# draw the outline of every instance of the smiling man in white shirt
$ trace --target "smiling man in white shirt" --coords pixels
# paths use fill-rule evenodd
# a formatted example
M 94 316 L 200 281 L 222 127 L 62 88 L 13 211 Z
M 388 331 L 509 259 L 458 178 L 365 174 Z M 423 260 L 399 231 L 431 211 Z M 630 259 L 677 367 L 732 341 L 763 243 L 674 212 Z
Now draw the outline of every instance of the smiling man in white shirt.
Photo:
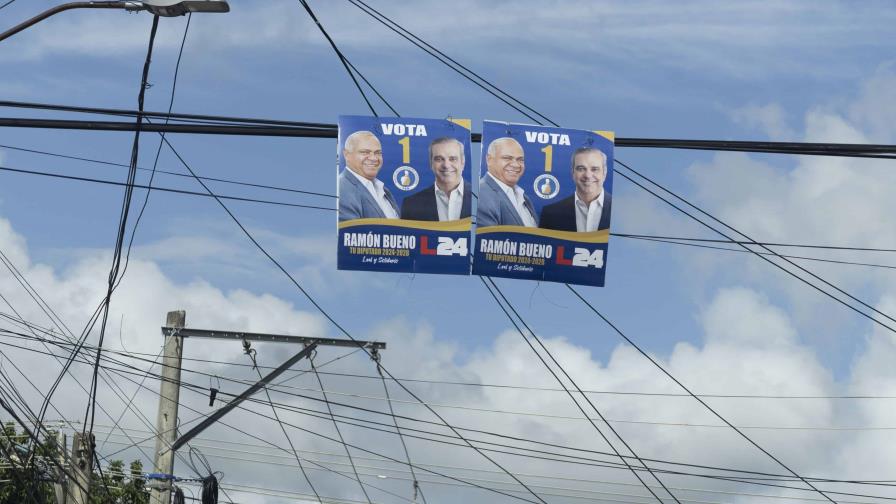
M 338 187 L 339 205 L 338 220 L 342 221 L 363 218 L 398 218 L 398 208 L 392 195 L 382 182 L 376 177 L 383 164 L 382 149 L 379 139 L 370 131 L 357 131 L 348 136 L 345 140 L 342 153 L 346 168 L 339 176 Z
M 488 173 L 480 180 L 480 194 L 477 213 L 477 227 L 483 227 L 501 225 L 510 225 L 532 227 L 537 227 L 537 220 L 533 206 L 522 188 L 517 185 L 525 170 L 525 161 L 523 148 L 518 141 L 510 137 L 503 137 L 494 140 L 487 146 L 486 159 Z
M 607 176 L 607 155 L 594 147 L 584 147 L 576 150 L 572 157 L 572 177 L 577 189 L 573 195 L 557 202 L 543 207 L 540 218 L 540 227 L 550 229 L 565 231 L 590 232 L 609 228 L 612 197 L 610 193 L 604 190 L 603 185 Z
M 449 137 L 441 137 L 432 141 L 429 147 L 429 155 L 431 168 L 435 176 L 435 183 L 404 199 L 401 209 L 401 219 L 431 221 L 448 221 L 471 217 L 471 207 L 472 193 L 469 183 L 463 180 L 463 172 L 465 165 L 464 145 L 459 140 Z

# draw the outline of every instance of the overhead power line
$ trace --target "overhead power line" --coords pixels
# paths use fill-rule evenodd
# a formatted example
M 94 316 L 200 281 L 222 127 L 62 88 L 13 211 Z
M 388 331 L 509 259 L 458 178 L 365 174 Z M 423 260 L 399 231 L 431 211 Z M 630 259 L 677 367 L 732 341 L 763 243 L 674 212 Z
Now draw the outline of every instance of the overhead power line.
M 622 461 L 639 482 L 659 503 L 663 504 L 663 500 L 638 473 L 635 469 L 636 466 L 630 463 L 590 416 L 562 380 L 531 343 L 529 339 L 506 308 L 511 310 L 529 334 L 539 345 L 555 365 L 585 400 L 600 419 L 638 462 L 675 502 L 680 504 L 680 500 L 675 496 L 609 422 L 589 398 L 583 394 L 581 389 L 530 328 L 504 296 L 492 278 L 480 277 L 480 279 L 495 301 L 539 360 L 565 391 L 576 406 L 618 458 Z M 495 292 L 499 294 L 504 303 L 499 300 Z
M 730 481 L 742 481 L 739 479 L 734 479 L 726 477 L 716 477 L 705 475 L 700 475 L 688 473 L 684 473 L 672 471 L 672 472 L 665 470 L 661 470 L 662 472 L 672 474 L 677 474 L 695 476 L 706 477 L 710 477 L 716 479 L 722 479 Z M 203 387 L 198 387 L 188 382 L 184 384 L 191 390 L 200 394 L 204 396 L 207 394 L 207 390 Z M 288 407 L 284 405 L 280 406 L 290 410 L 296 410 L 296 407 Z M 325 412 L 320 416 L 316 416 L 319 418 L 328 418 Z M 349 425 L 354 425 L 364 427 L 363 425 L 356 424 L 352 422 L 348 422 Z M 847 495 L 851 495 L 867 497 L 868 496 L 857 494 L 844 494 Z M 124 378 L 135 383 L 137 381 L 132 380 L 125 375 Z M 491 451 L 495 451 L 501 453 L 503 451 L 485 448 Z M 335 415 L 341 418 L 351 418 L 340 415 Z M 355 419 L 364 422 L 369 422 L 371 421 L 360 419 Z M 483 441 L 476 441 L 479 442 L 489 444 L 495 444 Z M 282 448 L 278 446 L 271 444 L 275 447 L 280 450 L 282 450 Z M 394 462 L 398 462 L 403 463 L 395 459 L 389 459 Z M 379 425 L 385 426 L 389 424 L 377 423 Z M 563 462 L 566 460 L 555 460 L 559 462 Z M 820 481 L 834 481 L 832 480 L 817 480 Z M 268 441 L 257 438 L 258 439 L 268 443 Z M 457 444 L 457 446 L 466 446 L 461 444 Z M 744 481 L 748 483 L 752 483 L 754 482 L 748 481 Z M 794 488 L 800 490 L 804 490 L 806 489 Z M 432 441 L 428 438 L 420 438 L 425 439 Z M 512 455 L 515 453 L 506 452 Z M 411 437 L 420 437 L 415 435 Z M 770 485 L 773 486 L 781 486 L 779 485 Z M 415 431 L 418 429 L 410 429 Z M 143 388 L 142 385 L 137 385 Z M 153 391 L 152 392 L 157 394 L 157 392 Z M 544 458 L 542 457 L 534 457 L 537 458 Z M 381 429 L 374 429 L 377 430 L 383 430 Z M 298 410 L 302 410 L 300 407 Z M 301 414 L 307 414 L 306 412 Z M 388 430 L 383 432 L 389 432 Z M 766 486 L 770 486 L 767 483 Z M 786 488 L 792 488 L 791 486 Z M 852 483 L 857 483 L 855 482 L 849 482 Z M 190 423 L 189 421 L 185 423 Z M 369 428 L 368 426 L 364 428 Z M 424 430 L 420 432 L 425 432 Z M 443 434 L 438 434 L 441 436 Z M 443 442 L 442 440 L 438 442 Z M 757 472 L 753 474 L 758 474 Z M 814 478 L 810 478 L 814 480 Z
M 199 178 L 206 181 L 218 182 L 242 186 L 265 189 L 318 196 L 329 198 L 336 198 L 335 194 L 316 192 L 293 188 L 262 184 L 245 181 L 212 177 L 203 176 Z M 0 144 L 1 148 L 60 158 L 80 161 L 97 164 L 127 168 L 130 168 L 127 164 L 69 155 L 39 150 Z M 163 174 L 185 178 L 194 179 L 190 174 L 178 172 L 162 170 L 156 169 L 155 172 Z M 139 171 L 152 171 L 152 169 L 137 166 Z
M 0 171 L 42 176 L 63 179 L 117 186 L 130 186 L 140 189 L 151 189 L 154 191 L 165 192 L 207 198 L 212 198 L 216 197 L 227 200 L 248 202 L 271 205 L 330 211 L 335 211 L 335 208 L 286 202 L 243 197 L 228 195 L 220 195 L 212 196 L 206 192 L 202 192 L 179 189 L 145 185 L 141 184 L 131 184 L 109 180 L 39 171 L 14 168 L 6 166 L 0 166 Z
M 861 144 L 714 140 L 617 137 L 614 143 L 616 147 L 628 147 L 728 151 L 767 153 L 896 159 L 896 145 L 884 144 Z M 161 112 L 143 114 L 150 119 L 197 117 L 208 118 L 209 124 L 143 124 L 142 131 L 156 132 L 256 136 L 323 138 L 337 138 L 338 128 L 336 124 L 328 123 L 300 122 L 190 114 L 166 114 Z M 0 127 L 18 127 L 60 129 L 75 129 L 109 131 L 134 131 L 135 125 L 129 122 L 69 120 L 18 118 L 0 118 Z M 137 117 L 137 111 L 16 102 L 0 100 L 0 107 L 18 107 L 132 117 Z M 481 133 L 471 133 L 472 142 L 481 142 Z

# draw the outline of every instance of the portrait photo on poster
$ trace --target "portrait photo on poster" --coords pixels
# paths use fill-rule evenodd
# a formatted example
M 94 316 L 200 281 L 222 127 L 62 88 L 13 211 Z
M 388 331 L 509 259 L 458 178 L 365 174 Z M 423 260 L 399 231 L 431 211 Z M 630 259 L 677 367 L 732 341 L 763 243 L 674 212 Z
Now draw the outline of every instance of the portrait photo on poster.
M 477 211 L 476 242 L 473 270 L 475 274 L 603 286 L 612 208 L 612 168 L 614 133 L 486 121 L 483 127 L 481 165 Z
M 337 269 L 423 273 L 470 274 L 470 250 L 475 183 L 470 166 L 470 120 L 455 119 L 396 118 L 364 116 L 340 116 L 337 149 L 338 238 Z

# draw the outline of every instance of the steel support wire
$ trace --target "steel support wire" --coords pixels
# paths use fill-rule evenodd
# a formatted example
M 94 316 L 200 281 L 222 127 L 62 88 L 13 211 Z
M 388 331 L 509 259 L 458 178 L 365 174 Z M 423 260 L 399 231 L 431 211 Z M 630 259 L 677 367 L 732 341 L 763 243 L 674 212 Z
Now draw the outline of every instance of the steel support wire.
M 575 382 L 542 343 L 528 325 L 516 311 L 491 278 L 479 276 L 480 280 L 521 336 L 545 367 L 565 391 L 585 417 L 602 438 L 646 490 L 661 504 L 663 500 L 641 477 L 628 461 L 591 418 L 562 380 L 531 343 L 528 338 L 507 309 L 509 308 L 526 329 L 538 342 L 542 349 L 587 402 L 607 426 L 625 447 L 662 487 L 674 501 L 680 504 L 679 500 L 637 454 L 608 421 L 594 404 L 582 391 Z M 495 292 L 499 294 L 504 304 L 499 299 Z

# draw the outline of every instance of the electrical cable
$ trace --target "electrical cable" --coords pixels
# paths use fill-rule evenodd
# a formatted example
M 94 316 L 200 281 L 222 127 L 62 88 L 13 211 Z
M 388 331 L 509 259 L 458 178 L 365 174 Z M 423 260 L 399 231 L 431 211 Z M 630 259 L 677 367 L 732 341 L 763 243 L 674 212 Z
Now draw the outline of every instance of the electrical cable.
M 133 225 L 130 237 L 125 254 L 124 265 L 113 290 L 120 284 L 126 274 L 133 243 L 141 220 L 148 204 L 159 160 L 164 141 L 160 140 L 154 159 L 143 203 Z M 168 114 L 170 115 L 173 107 L 176 91 L 178 75 L 185 45 L 189 31 L 192 13 L 188 13 L 182 38 L 176 61 L 173 77 L 168 108 Z M 138 167 L 138 160 L 133 158 L 132 165 L 128 168 L 135 171 Z M 169 120 L 166 116 L 165 124 L 168 124 Z M 162 138 L 164 138 L 164 133 L 162 133 Z
M 427 504 L 426 498 L 419 484 L 404 437 L 398 424 L 398 420 L 393 409 L 392 402 L 388 389 L 387 383 L 381 369 L 380 370 L 382 356 L 375 348 L 371 353 L 383 386 L 386 403 L 389 408 L 389 412 L 394 424 L 395 429 L 400 441 L 406 457 L 412 478 L 413 501 L 416 502 L 417 495 L 419 494 L 423 500 L 423 504 Z
M 471 482 L 443 474 L 423 467 L 417 466 L 420 470 L 452 479 L 458 481 L 464 482 L 468 484 L 494 492 L 507 494 L 499 490 L 482 486 Z M 328 440 L 335 441 L 335 439 L 317 432 L 297 425 L 283 422 L 288 426 Z M 406 465 L 406 463 L 392 457 L 389 457 L 357 446 L 348 444 L 353 448 L 384 458 L 396 463 Z M 271 419 L 273 418 L 252 409 L 241 406 L 239 408 L 255 415 L 265 418 Z M 734 478 L 720 477 L 714 477 L 714 479 L 747 483 L 753 482 L 740 480 Z M 841 492 L 836 492 L 830 491 L 831 494 L 840 494 L 866 497 L 887 498 L 880 496 L 867 496 L 859 494 L 852 494 Z M 805 491 L 812 491 L 806 488 L 785 486 L 782 488 Z M 765 484 L 765 486 L 772 486 L 783 487 L 780 485 L 775 485 Z M 677 473 L 666 471 L 673 475 Z M 196 392 L 202 395 L 203 392 Z M 456 446 L 465 446 L 459 444 Z M 286 451 L 279 447 L 282 451 Z
M 532 503 L 537 502 L 509 494 L 502 491 L 493 489 L 474 483 L 467 483 L 464 479 L 455 477 L 416 465 L 417 469 L 431 474 L 467 484 L 473 487 L 507 496 L 516 499 Z M 286 449 L 267 440 L 220 420 L 217 423 L 233 430 L 243 435 L 264 443 L 278 450 L 289 453 Z M 353 448 L 389 461 L 407 466 L 407 463 L 380 453 L 355 445 L 348 445 Z M 300 430 L 329 441 L 338 443 L 337 439 L 319 433 L 287 422 L 282 422 L 288 426 Z M 241 410 L 266 419 L 276 421 L 276 419 L 249 408 L 238 406 L 237 408 Z M 205 396 L 208 391 L 197 392 L 192 386 L 186 389 Z M 180 406 L 195 413 L 202 415 L 202 413 L 185 405 Z M 124 375 L 120 375 L 124 378 L 135 383 L 137 382 Z M 159 395 L 157 391 L 146 388 L 149 392 Z M 468 446 L 468 444 L 460 445 L 461 446 Z
M 263 388 L 269 404 L 277 422 L 287 441 L 297 463 L 301 473 L 308 484 L 319 503 L 323 502 L 318 491 L 312 482 L 305 469 L 302 459 L 299 455 L 293 443 L 291 438 L 280 420 L 279 415 L 272 399 L 267 384 Z M 252 360 L 253 366 L 260 379 L 264 378 L 257 366 L 255 356 L 247 351 L 246 353 Z
M 400 115 L 384 97 L 350 61 L 346 58 L 346 62 L 351 69 L 358 74 L 358 75 L 370 88 L 374 93 L 390 110 L 396 117 L 400 117 Z
M 889 265 L 848 261 L 801 256 L 756 251 L 755 254 L 759 254 L 765 256 L 775 256 L 783 258 L 835 264 L 861 266 L 888 269 L 896 269 L 895 265 Z M 658 243 L 662 243 L 708 249 L 739 253 L 745 253 L 749 254 L 752 252 L 747 250 L 722 247 L 708 245 L 656 238 L 642 237 L 628 237 L 631 239 Z
M 717 479 L 721 479 L 729 481 L 736 481 L 748 483 L 754 483 L 749 481 L 745 481 L 729 478 L 715 478 Z M 807 489 L 790 487 L 785 487 L 787 488 L 800 490 L 809 491 Z M 858 494 L 846 494 L 849 495 L 863 496 L 864 495 Z M 671 473 L 674 474 L 682 474 L 680 473 Z M 770 485 L 773 486 L 781 486 L 779 485 Z M 202 393 L 204 394 L 205 392 L 203 389 Z M 276 447 L 280 450 L 282 448 Z M 380 425 L 386 425 L 385 423 Z M 831 493 L 837 493 L 836 491 Z M 457 445 L 460 446 L 465 446 L 463 445 Z M 325 418 L 327 417 L 322 417 Z M 351 424 L 354 425 L 356 424 Z M 425 439 L 427 438 L 422 438 Z
M 884 328 L 896 334 L 896 328 L 885 323 L 834 295 L 783 266 L 760 254 L 741 243 L 741 247 L 809 286 Z M 661 189 L 692 208 L 736 233 L 755 243 L 750 237 L 734 228 L 647 177 L 631 168 L 620 161 L 615 161 L 651 184 Z M 893 317 L 877 309 L 809 270 L 787 259 L 783 259 L 784 261 L 863 306 L 893 322 L 896 322 Z M 734 240 L 723 232 L 713 227 L 697 217 L 662 197 L 626 175 L 625 173 L 617 171 L 620 175 L 699 223 L 728 239 Z M 781 258 L 781 256 L 766 246 L 760 246 L 765 250 Z
M 540 121 L 492 90 L 490 87 L 503 94 L 524 108 L 539 116 L 548 122 L 557 125 L 553 121 L 535 110 L 499 89 L 490 82 L 460 63 L 445 54 L 383 15 L 365 3 L 349 0 L 349 2 L 413 44 L 438 60 L 456 72 L 531 120 Z M 448 60 L 482 81 L 485 85 L 475 80 L 462 72 L 457 68 L 447 63 Z M 397 29 L 386 23 L 384 19 L 399 29 Z M 382 20 L 377 15 L 382 16 Z
M 480 280 L 532 351 L 561 386 L 576 406 L 618 458 L 622 461 L 639 482 L 659 503 L 663 504 L 663 500 L 644 480 L 610 440 L 597 425 L 565 385 L 562 380 L 534 347 L 507 309 L 510 308 L 526 329 L 536 340 L 554 363 L 591 406 L 600 418 L 610 429 L 616 437 L 632 455 L 650 474 L 672 498 L 676 502 L 680 504 L 679 500 L 637 454 L 634 450 L 610 424 L 599 410 L 582 391 L 561 365 L 557 362 L 524 321 L 509 303 L 495 283 L 491 278 L 479 276 Z M 502 304 L 491 288 L 498 292 L 507 307 Z
M 681 382 L 645 352 L 602 314 L 577 291 L 570 285 L 566 283 L 567 288 L 572 292 L 587 306 L 618 334 L 624 339 L 668 377 L 701 404 L 751 444 L 765 454 L 779 465 L 789 472 L 815 491 L 822 495 L 829 501 L 836 504 L 827 494 L 816 487 L 802 476 L 798 474 L 783 462 L 766 450 L 742 431 L 736 427 L 723 417 L 703 400 L 694 394 Z
M 805 400 L 810 399 L 829 400 L 833 399 L 844 400 L 887 400 L 896 399 L 894 395 L 811 395 L 733 394 L 699 393 L 698 396 L 705 398 L 757 399 Z M 564 392 L 563 388 L 457 381 L 401 377 L 399 381 L 441 385 L 461 386 L 553 392 Z M 586 394 L 624 395 L 654 397 L 674 397 L 691 398 L 687 393 L 585 389 Z M 182 360 L 203 363 L 240 367 L 252 367 L 252 364 L 242 364 L 235 362 L 189 357 L 182 357 Z M 323 371 L 318 370 L 319 374 L 380 381 L 380 376 L 354 373 Z M 145 357 L 155 358 L 156 354 L 141 352 L 108 350 L 113 353 L 134 358 Z M 293 388 L 282 384 L 311 371 L 300 371 L 294 376 L 272 384 L 276 387 L 280 386 Z M 362 350 L 356 349 L 333 360 L 338 360 L 352 355 Z M 274 367 L 258 364 L 259 369 L 274 369 Z M 155 362 L 151 360 L 142 359 L 146 362 Z M 316 391 L 318 389 L 299 389 Z M 325 365 L 318 365 L 319 369 Z
M 98 339 L 96 356 L 91 383 L 92 390 L 89 397 L 89 405 L 85 414 L 85 435 L 92 431 L 95 418 L 99 367 L 111 299 L 120 268 L 122 249 L 126 231 L 126 226 L 133 193 L 133 184 L 135 180 L 138 161 L 140 128 L 143 120 L 141 113 L 144 106 L 145 92 L 148 86 L 148 78 L 154 44 L 159 22 L 159 15 L 154 15 L 150 32 L 148 47 L 143 69 L 138 97 L 138 113 L 131 155 L 131 166 L 129 170 L 128 181 L 130 186 L 126 188 L 122 203 L 119 223 L 112 266 L 109 273 L 107 292 L 103 303 L 101 324 Z M 90 448 L 95 451 L 95 445 Z
M 130 255 L 138 227 L 148 203 L 152 185 L 163 144 L 160 140 L 155 156 L 146 194 L 140 210 L 132 228 L 130 238 L 125 256 L 124 265 L 113 290 L 121 283 L 128 268 Z M 178 75 L 185 45 L 191 22 L 192 13 L 188 13 L 185 26 L 175 66 L 168 110 L 169 115 L 173 108 Z M 121 420 L 139 391 L 139 387 L 137 387 L 125 407 L 115 423 L 118 424 Z M 160 349 L 151 367 L 155 364 L 162 355 L 165 349 Z M 133 169 L 136 169 L 137 159 L 132 159 Z M 168 120 L 166 117 L 166 125 Z
M 0 408 L 4 409 L 22 429 L 24 433 L 28 436 L 32 443 L 36 445 L 41 443 L 38 438 L 28 427 L 8 404 L 0 396 Z M 88 490 L 63 466 L 57 461 L 52 456 L 49 460 L 60 470 L 82 491 L 88 494 Z M 43 427 L 39 422 L 36 425 L 39 431 Z M 0 442 L 0 446 L 5 446 Z M 36 499 L 34 502 L 37 503 Z
M 64 331 L 57 321 L 61 322 L 58 316 L 28 281 L 21 272 L 4 253 L 0 250 L 0 260 L 9 271 L 20 285 L 50 320 L 64 335 Z M 43 398 L 42 405 L 51 405 L 49 393 L 43 394 L 33 382 L 13 363 L 12 363 L 15 368 L 38 393 Z M 5 302 L 18 318 L 23 320 L 21 316 L 18 312 L 6 298 L 0 294 L 0 298 Z M 88 393 L 87 388 L 72 373 L 72 376 L 80 388 L 86 393 Z M 38 336 L 30 325 L 26 324 L 27 329 L 35 336 Z M 37 445 L 32 445 L 30 451 L 30 457 L 38 447 Z M 101 409 L 111 420 L 111 417 L 101 405 Z M 55 405 L 52 405 L 53 409 L 59 412 Z M 49 348 L 42 342 L 43 345 L 49 352 Z M 106 488 L 105 482 L 103 482 L 104 488 Z M 43 409 L 42 414 L 47 410 Z M 55 359 L 59 362 L 59 358 Z
M 892 252 L 896 250 L 892 249 L 872 249 L 866 248 L 787 244 L 739 241 L 735 240 L 713 240 L 679 237 L 654 237 L 650 235 L 635 235 L 611 233 L 611 236 L 672 244 L 743 253 L 752 253 L 747 250 L 733 249 L 695 244 L 683 243 L 674 240 L 703 241 L 712 241 L 720 243 L 799 247 L 862 251 Z M 14 172 L 111 185 L 128 186 L 122 182 L 28 170 L 0 166 L 0 170 Z M 887 269 L 896 269 L 896 266 L 880 264 L 837 260 L 803 256 L 785 255 L 772 252 L 752 252 L 764 255 L 771 255 L 783 258 L 814 261 L 834 264 L 851 265 L 882 268 Z M 264 204 L 330 211 L 337 211 L 333 208 L 258 199 L 224 195 L 217 195 L 222 199 Z M 145 185 L 134 184 L 133 187 L 193 196 L 211 197 L 206 193 Z M 211 180 L 204 176 L 203 180 Z M 279 189 L 272 187 L 266 187 L 272 189 Z
M 317 372 L 314 362 L 314 352 L 308 357 L 311 369 L 320 387 L 322 396 L 327 408 L 330 417 L 339 440 L 343 447 L 351 465 L 358 483 L 368 503 L 371 504 L 371 499 L 361 479 L 356 470 L 349 446 L 346 442 L 332 411 L 331 404 L 327 396 L 321 377 Z
M 845 246 L 822 245 L 814 244 L 801 244 L 772 242 L 733 240 L 735 239 L 713 239 L 686 237 L 681 237 L 635 234 L 611 233 L 611 236 L 626 238 L 642 239 L 671 240 L 698 242 L 728 244 L 742 244 L 759 246 L 821 249 L 855 251 L 886 252 L 896 252 L 895 248 L 876 248 Z
M 303 122 L 267 119 L 206 115 L 145 111 L 141 114 L 145 118 L 168 119 L 178 122 L 189 122 L 213 125 L 241 124 L 251 126 L 288 126 L 328 131 L 336 128 L 334 124 L 327 123 Z M 136 118 L 138 112 L 134 110 L 65 105 L 5 100 L 0 100 L 0 107 L 23 108 L 41 110 L 48 110 L 78 113 L 115 116 Z
M 211 177 L 199 177 L 204 180 L 257 188 L 332 198 L 336 198 L 336 194 L 330 194 L 276 186 L 255 183 L 244 181 Z M 1 148 L 67 159 L 111 166 L 129 168 L 129 165 L 125 164 L 57 153 L 39 150 L 0 144 Z M 192 179 L 191 175 L 184 173 L 162 170 L 155 170 L 156 173 Z M 150 168 L 138 167 L 138 170 L 145 171 L 152 171 Z
M 378 117 L 377 113 L 360 84 L 357 80 L 348 63 L 348 60 L 338 48 L 333 40 L 319 21 L 314 13 L 311 9 L 306 0 L 299 0 L 300 3 L 327 40 L 334 51 L 345 68 L 356 87 L 373 115 Z M 389 104 L 389 109 L 393 108 Z
M 146 185 L 136 184 L 130 184 L 102 179 L 60 174 L 0 166 L 0 171 L 6 171 L 10 172 L 43 176 L 64 179 L 118 186 L 129 187 L 140 189 L 149 189 L 150 187 Z M 216 197 L 227 200 L 257 203 L 289 207 L 329 211 L 336 211 L 336 208 L 276 201 L 234 196 L 220 195 Z M 154 191 L 174 193 L 192 196 L 211 197 L 209 194 L 195 191 L 161 187 L 151 187 Z

